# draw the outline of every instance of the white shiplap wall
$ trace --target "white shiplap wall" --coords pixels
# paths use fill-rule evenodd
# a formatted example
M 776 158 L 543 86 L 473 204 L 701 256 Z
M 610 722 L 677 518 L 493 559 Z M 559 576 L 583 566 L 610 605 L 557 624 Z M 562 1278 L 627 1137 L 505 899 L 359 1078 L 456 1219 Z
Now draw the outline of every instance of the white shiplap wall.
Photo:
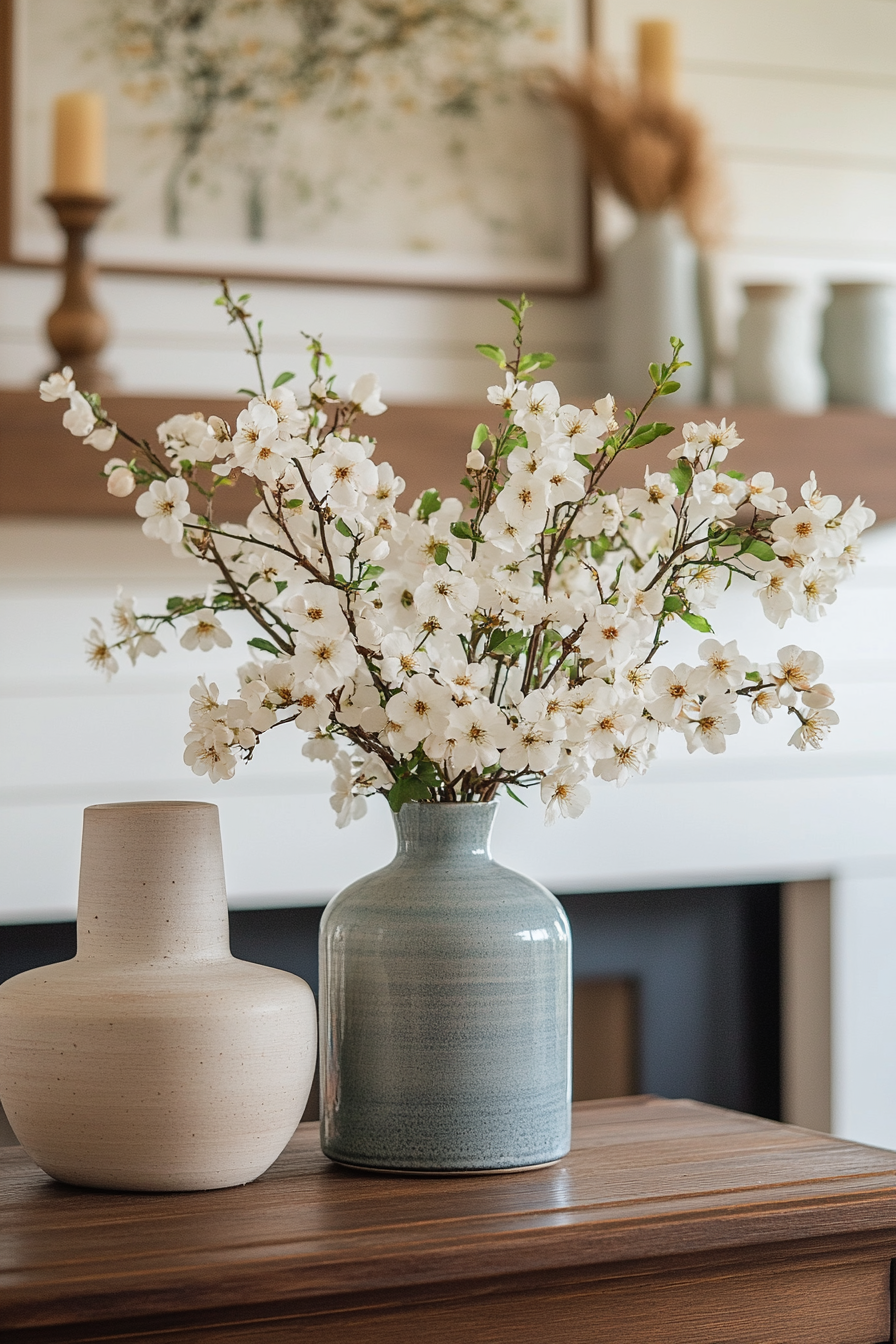
M 702 113 L 719 146 L 733 204 L 733 230 L 729 247 L 717 262 L 722 343 L 731 346 L 739 280 L 795 277 L 804 280 L 821 306 L 826 278 L 896 278 L 896 153 L 891 138 L 896 119 L 896 3 L 892 0 L 601 0 L 597 26 L 602 44 L 624 71 L 632 65 L 634 23 L 642 17 L 670 16 L 681 24 L 682 97 Z M 372 366 L 380 371 L 388 397 L 396 401 L 470 400 L 487 381 L 473 342 L 494 339 L 502 330 L 498 311 L 488 296 L 348 287 L 254 284 L 258 309 L 267 315 L 272 353 L 294 366 L 301 328 L 325 332 L 347 379 Z M 213 285 L 186 280 L 107 276 L 101 294 L 116 331 L 108 359 L 124 390 L 231 391 L 245 379 L 238 343 L 211 305 Z M 58 281 L 50 274 L 9 268 L 0 272 L 0 386 L 22 385 L 47 366 L 51 357 L 41 337 L 44 314 L 53 306 Z M 564 387 L 574 396 L 604 391 L 601 369 L 606 341 L 599 298 L 542 300 L 533 317 L 533 337 L 561 357 Z M 624 214 L 615 211 L 604 223 L 613 237 L 626 228 Z

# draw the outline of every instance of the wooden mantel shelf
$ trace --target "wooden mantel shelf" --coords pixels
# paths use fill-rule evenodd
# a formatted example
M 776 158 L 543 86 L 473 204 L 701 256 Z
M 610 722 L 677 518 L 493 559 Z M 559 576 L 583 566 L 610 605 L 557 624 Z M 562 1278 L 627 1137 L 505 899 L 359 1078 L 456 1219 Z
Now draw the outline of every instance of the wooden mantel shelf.
M 796 415 L 761 407 L 723 408 L 681 407 L 674 404 L 657 408 L 657 418 L 665 418 L 679 430 L 686 420 L 734 418 L 745 441 L 728 463 L 746 474 L 766 469 L 798 499 L 799 488 L 813 468 L 825 493 L 836 493 L 847 503 L 860 494 L 883 522 L 896 518 L 896 417 L 853 408 L 833 408 L 820 415 Z M 64 404 L 40 402 L 36 390 L 0 391 L 0 514 L 133 518 L 133 499 L 110 498 L 98 477 L 103 457 L 73 438 L 61 425 Z M 394 406 L 383 417 L 366 422 L 365 429 L 378 438 L 380 453 L 407 481 L 404 508 L 424 489 L 433 485 L 443 493 L 457 494 L 472 431 L 492 408 L 483 403 L 475 406 L 445 405 Z M 245 402 L 184 394 L 175 396 L 111 396 L 104 399 L 110 415 L 132 432 L 155 441 L 155 425 L 176 413 L 196 409 L 233 421 Z M 637 464 L 626 458 L 607 484 L 639 484 L 646 464 L 656 471 L 664 467 L 671 437 L 638 454 Z M 249 482 L 241 482 L 234 491 L 218 496 L 223 516 L 243 520 L 256 501 Z
M 338 1344 L 498 1344 L 502 1341 L 627 1344 L 877 1344 L 892 1339 L 891 1263 L 896 1254 L 896 1154 L 686 1101 L 633 1098 L 576 1106 L 573 1150 L 555 1167 L 498 1177 L 412 1178 L 353 1172 L 331 1165 L 320 1153 L 315 1125 L 303 1125 L 273 1168 L 255 1184 L 235 1190 L 184 1195 L 127 1195 L 78 1190 L 53 1183 L 17 1148 L 0 1151 L 0 1317 L 9 1343 L 113 1339 Z

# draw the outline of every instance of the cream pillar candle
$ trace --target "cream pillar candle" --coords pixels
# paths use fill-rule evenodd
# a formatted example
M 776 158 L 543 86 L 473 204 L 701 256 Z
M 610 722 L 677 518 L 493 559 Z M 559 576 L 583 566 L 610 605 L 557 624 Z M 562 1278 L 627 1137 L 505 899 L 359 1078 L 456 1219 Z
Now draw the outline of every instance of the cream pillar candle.
M 671 100 L 675 98 L 677 85 L 677 57 L 678 37 L 677 26 L 673 21 L 656 19 L 640 21 L 637 26 L 637 46 L 638 80 L 642 92 L 649 93 Z
M 101 95 L 87 91 L 66 93 L 56 99 L 54 111 L 55 134 L 54 139 L 54 164 L 53 193 L 63 195 L 104 196 L 106 188 L 105 162 L 106 152 L 106 122 L 105 101 Z

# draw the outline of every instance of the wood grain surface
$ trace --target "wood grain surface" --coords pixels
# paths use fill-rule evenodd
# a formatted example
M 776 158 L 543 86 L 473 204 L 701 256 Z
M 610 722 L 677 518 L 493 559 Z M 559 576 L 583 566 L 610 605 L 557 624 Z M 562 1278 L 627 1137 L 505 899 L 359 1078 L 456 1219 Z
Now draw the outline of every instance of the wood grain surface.
M 0 1320 L 15 1340 L 146 1339 L 370 1340 L 593 1340 L 709 1344 L 723 1340 L 873 1344 L 890 1338 L 890 1262 L 896 1251 L 896 1154 L 686 1101 L 633 1098 L 577 1105 L 572 1153 L 553 1168 L 499 1177 L 407 1178 L 354 1172 L 331 1165 L 320 1153 L 315 1126 L 303 1125 L 274 1167 L 253 1185 L 233 1190 L 183 1195 L 115 1195 L 60 1186 L 43 1175 L 17 1147 L 0 1151 Z
M 730 411 L 746 441 L 728 459 L 730 465 L 747 474 L 766 469 L 795 496 L 813 468 L 825 493 L 838 493 L 846 504 L 860 494 L 883 520 L 896 519 L 896 418 L 866 411 L 837 408 L 817 417 L 792 415 L 765 408 L 747 407 Z M 119 500 L 109 496 L 99 475 L 104 457 L 71 436 L 61 425 L 63 405 L 41 402 L 35 391 L 0 391 L 0 514 L 131 518 L 134 498 Z M 473 428 L 494 409 L 484 404 L 477 406 L 395 406 L 385 416 L 359 423 L 379 440 L 378 457 L 390 461 L 408 485 L 402 503 L 406 509 L 416 495 L 432 485 L 444 493 L 457 493 Z M 234 421 L 244 401 L 184 395 L 164 397 L 106 397 L 105 404 L 110 415 L 130 431 L 155 441 L 155 426 L 175 413 L 195 409 Z M 637 454 L 637 462 L 625 455 L 607 478 L 608 489 L 623 483 L 639 485 L 646 463 L 654 470 L 665 469 L 667 449 L 677 442 L 671 436 Z M 218 494 L 220 516 L 242 521 L 255 502 L 252 484 L 243 480 L 232 490 Z M 660 411 L 678 430 L 687 419 L 720 419 L 722 408 L 672 408 Z

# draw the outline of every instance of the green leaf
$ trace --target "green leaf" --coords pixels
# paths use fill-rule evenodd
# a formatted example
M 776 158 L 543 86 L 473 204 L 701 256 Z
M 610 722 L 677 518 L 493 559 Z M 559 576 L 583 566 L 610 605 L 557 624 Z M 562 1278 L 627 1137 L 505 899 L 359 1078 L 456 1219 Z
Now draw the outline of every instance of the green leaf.
M 556 361 L 556 357 L 552 354 L 548 352 L 533 352 L 522 357 L 520 361 L 518 372 L 521 376 L 533 370 L 541 368 L 550 368 Z
M 490 431 L 488 424 L 480 423 L 474 432 L 472 437 L 470 451 L 476 451 L 480 449 L 481 444 L 489 438 Z
M 272 386 L 275 389 L 294 379 L 296 375 L 294 372 L 288 371 L 284 371 L 276 378 Z
M 656 363 L 651 363 L 648 367 L 648 372 L 651 379 L 655 385 L 660 385 L 662 378 L 662 373 L 661 366 Z
M 482 537 L 475 533 L 469 523 L 465 521 L 460 521 L 451 523 L 450 528 L 451 534 L 460 539 L 475 541 L 481 541 Z
M 609 537 L 603 531 L 598 536 L 591 541 L 590 548 L 591 557 L 596 560 L 600 560 L 603 556 L 610 548 L 612 543 Z
M 387 795 L 390 807 L 394 812 L 398 813 L 405 802 L 429 798 L 430 787 L 421 780 L 410 776 L 406 776 L 396 781 Z
M 683 495 L 688 489 L 693 478 L 693 469 L 682 459 L 678 465 L 674 466 L 669 473 L 671 479 L 677 488 L 679 495 Z
M 251 297 L 251 293 L 245 293 L 239 297 L 236 301 L 237 305 L 241 305 L 249 301 Z
M 729 470 L 722 474 L 724 474 L 733 479 L 744 481 L 745 477 L 743 473 L 735 470 Z
M 436 565 L 444 565 L 447 560 L 449 552 L 449 548 L 447 544 L 441 543 L 435 547 L 433 555 L 434 561 Z
M 275 586 L 279 595 L 283 593 L 289 586 L 287 581 L 283 580 L 275 580 Z
M 684 608 L 684 603 L 682 599 L 674 594 L 670 594 L 664 599 L 663 610 L 669 612 L 681 612 Z
M 667 380 L 660 386 L 658 394 L 662 396 L 669 395 L 679 390 L 681 385 L 680 382 L 673 380 Z
M 384 571 L 384 567 L 373 564 L 367 566 L 364 572 L 364 579 L 375 579 L 381 576 Z
M 761 683 L 762 677 L 758 671 L 744 673 L 746 679 L 757 683 Z
M 591 470 L 594 465 L 590 458 L 582 454 L 577 453 L 573 455 L 578 464 L 582 466 L 587 470 Z
M 652 442 L 659 437 L 672 433 L 673 426 L 660 422 L 655 422 L 642 428 L 634 433 L 624 446 L 628 449 L 638 448 Z
M 502 369 L 506 368 L 507 364 L 505 352 L 501 348 L 494 345 L 486 344 L 477 344 L 475 348 L 485 358 L 499 365 Z
M 342 518 L 337 518 L 335 525 L 337 532 L 348 538 L 353 538 L 354 534 Z
M 284 507 L 291 509 L 301 508 L 304 501 L 297 499 L 289 500 L 284 502 Z
M 498 302 L 506 308 L 511 311 L 515 318 L 519 319 L 519 310 L 516 304 L 507 299 L 498 297 Z
M 261 637 L 255 637 L 246 641 L 250 647 L 256 648 L 269 653 L 275 656 L 279 655 L 281 651 L 271 642 Z
M 231 593 L 217 593 L 212 600 L 212 607 L 215 609 L 223 609 L 230 608 L 235 605 L 235 600 Z M 283 587 L 287 587 L 287 583 L 284 583 Z
M 524 807 L 528 804 L 512 790 L 509 785 L 505 785 L 505 792 L 515 801 Z
M 169 611 L 175 610 L 184 605 L 185 599 L 179 596 L 174 596 L 167 599 L 166 608 Z
M 704 617 L 691 612 L 680 612 L 679 617 L 692 628 L 697 631 L 703 633 L 713 633 L 713 629 L 709 623 Z
M 438 511 L 441 507 L 441 500 L 438 491 L 434 489 L 428 489 L 422 495 L 418 506 L 417 515 L 418 519 L 425 522 L 433 513 Z
M 774 550 L 768 543 L 757 538 L 752 540 L 744 549 L 744 553 L 751 554 L 764 561 L 771 561 L 777 558 Z

